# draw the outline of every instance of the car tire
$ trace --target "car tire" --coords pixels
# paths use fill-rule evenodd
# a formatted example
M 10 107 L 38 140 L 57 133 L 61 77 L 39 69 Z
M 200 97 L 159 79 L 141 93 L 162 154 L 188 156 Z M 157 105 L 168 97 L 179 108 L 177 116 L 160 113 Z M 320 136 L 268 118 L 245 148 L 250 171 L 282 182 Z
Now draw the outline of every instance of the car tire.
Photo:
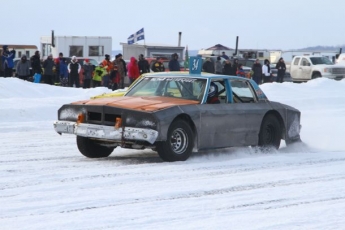
M 315 73 L 312 75 L 312 79 L 321 78 L 322 77 L 320 73 Z
M 270 114 L 266 116 L 262 122 L 259 135 L 259 144 L 258 142 L 259 147 L 260 147 L 265 150 L 272 149 L 272 148 L 277 149 L 279 148 L 282 136 L 282 130 L 279 121 L 275 115 L 271 114 Z
M 156 148 L 159 155 L 163 161 L 173 162 L 174 161 L 184 161 L 188 159 L 192 153 L 193 146 L 194 140 L 193 136 L 193 132 L 190 126 L 186 121 L 182 120 L 175 120 L 170 126 L 168 131 L 167 140 L 165 141 L 159 142 L 156 144 Z
M 93 140 L 85 137 L 79 136 L 77 136 L 76 140 L 79 151 L 85 156 L 89 158 L 100 158 L 107 157 L 112 153 L 114 149 L 99 145 Z

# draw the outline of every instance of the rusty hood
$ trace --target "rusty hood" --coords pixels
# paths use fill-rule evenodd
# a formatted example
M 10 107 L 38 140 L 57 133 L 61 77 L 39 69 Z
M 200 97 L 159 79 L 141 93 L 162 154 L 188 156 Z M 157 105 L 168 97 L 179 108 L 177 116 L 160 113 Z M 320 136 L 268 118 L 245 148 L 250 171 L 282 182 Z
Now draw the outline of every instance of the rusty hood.
M 128 96 L 124 97 L 102 98 L 90 100 L 79 101 L 70 103 L 76 105 L 102 105 L 111 106 L 119 108 L 131 109 L 145 111 L 155 111 L 179 105 L 188 105 L 199 104 L 199 102 L 194 100 L 190 100 L 168 97 L 151 96 L 147 97 L 135 97 Z

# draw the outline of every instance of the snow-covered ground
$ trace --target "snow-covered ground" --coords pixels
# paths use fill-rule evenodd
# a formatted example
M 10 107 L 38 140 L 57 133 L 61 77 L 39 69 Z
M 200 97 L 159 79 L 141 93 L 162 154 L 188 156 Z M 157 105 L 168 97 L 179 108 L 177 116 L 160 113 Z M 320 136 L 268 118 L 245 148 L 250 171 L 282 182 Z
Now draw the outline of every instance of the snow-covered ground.
M 103 159 L 87 159 L 79 153 L 73 135 L 59 135 L 54 131 L 52 123 L 56 118 L 58 108 L 63 104 L 82 99 L 109 91 L 105 88 L 87 89 L 66 88 L 26 82 L 14 78 L 0 79 L 0 229 L 185 229 L 345 229 L 345 80 L 339 81 L 324 79 L 318 79 L 305 83 L 266 84 L 261 87 L 270 99 L 291 105 L 302 112 L 302 127 L 301 136 L 303 144 L 287 148 L 282 140 L 281 148 L 274 153 L 266 154 L 255 151 L 250 148 L 232 148 L 195 154 L 185 162 L 164 163 L 152 150 L 132 150 L 117 148 L 110 157 Z

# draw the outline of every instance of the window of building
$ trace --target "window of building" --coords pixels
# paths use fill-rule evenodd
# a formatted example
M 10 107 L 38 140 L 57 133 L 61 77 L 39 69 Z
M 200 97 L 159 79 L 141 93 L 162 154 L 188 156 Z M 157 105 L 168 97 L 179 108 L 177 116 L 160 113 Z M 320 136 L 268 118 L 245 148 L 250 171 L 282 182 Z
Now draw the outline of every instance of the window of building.
M 83 46 L 70 46 L 69 53 L 69 57 L 75 56 L 77 57 L 81 57 L 85 56 L 83 54 Z
M 263 58 L 264 57 L 264 53 L 262 52 L 258 52 L 258 57 Z
M 18 57 L 21 58 L 22 56 L 22 52 L 20 50 L 18 53 Z
M 104 56 L 104 46 L 89 46 L 89 56 Z
M 26 56 L 29 57 L 30 57 L 30 51 L 26 51 Z

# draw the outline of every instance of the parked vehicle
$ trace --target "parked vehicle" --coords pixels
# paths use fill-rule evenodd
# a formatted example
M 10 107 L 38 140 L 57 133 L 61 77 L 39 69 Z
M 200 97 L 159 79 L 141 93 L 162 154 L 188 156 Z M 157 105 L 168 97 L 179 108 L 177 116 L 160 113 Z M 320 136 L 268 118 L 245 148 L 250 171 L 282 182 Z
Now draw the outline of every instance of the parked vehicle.
M 314 56 L 295 56 L 292 61 L 290 67 L 290 72 L 292 80 L 297 82 L 300 81 L 306 81 L 317 78 L 324 77 L 332 79 L 339 80 L 345 78 L 345 66 L 338 65 L 334 65 L 327 57 L 322 56 L 318 56 L 312 55 Z

